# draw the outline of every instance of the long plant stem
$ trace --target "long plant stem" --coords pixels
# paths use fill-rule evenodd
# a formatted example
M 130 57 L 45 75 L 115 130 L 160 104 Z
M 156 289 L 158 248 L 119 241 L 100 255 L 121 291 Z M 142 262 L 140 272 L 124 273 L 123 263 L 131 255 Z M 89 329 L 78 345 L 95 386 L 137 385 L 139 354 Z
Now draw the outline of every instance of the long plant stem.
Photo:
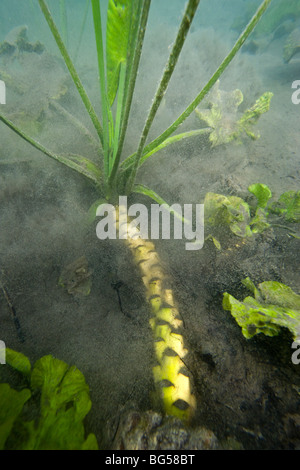
M 60 0 L 60 10 L 61 22 L 61 26 L 64 44 L 65 44 L 68 49 L 68 37 L 67 18 L 66 5 L 65 0 Z
M 90 3 L 90 0 L 86 0 L 86 5 L 83 19 L 79 37 L 78 44 L 74 58 L 74 63 L 76 63 L 80 49 L 81 44 L 83 35 L 86 25 Z
M 139 269 L 145 288 L 146 297 L 151 309 L 150 325 L 153 332 L 156 365 L 153 368 L 153 376 L 159 399 L 159 403 L 163 405 L 164 412 L 168 415 L 175 416 L 185 421 L 189 421 L 193 417 L 196 407 L 196 399 L 193 393 L 191 375 L 186 366 L 186 359 L 188 351 L 182 335 L 183 323 L 174 301 L 172 289 L 165 287 L 167 277 L 158 254 L 153 243 L 142 238 L 139 229 L 135 226 L 130 224 L 130 220 L 127 215 L 126 207 L 119 206 L 116 211 L 116 228 L 123 233 L 128 232 L 125 242 L 130 249 L 135 262 Z
M 201 135 L 205 135 L 212 132 L 212 128 L 208 127 L 207 128 L 203 128 L 184 132 L 170 137 L 151 151 L 147 153 L 143 153 L 143 154 L 140 160 L 140 166 L 151 156 L 164 148 L 168 147 L 172 144 L 179 142 L 185 139 Z M 129 168 L 133 164 L 134 160 L 135 154 L 133 154 L 126 158 L 122 164 L 122 168 L 125 170 Z
M 125 84 L 126 96 L 122 118 L 120 135 L 117 153 L 115 157 L 113 166 L 108 183 L 111 185 L 116 175 L 119 165 L 127 128 L 132 101 L 140 60 L 141 54 L 148 18 L 151 0 L 144 0 L 141 9 L 141 2 L 139 2 L 138 9 L 136 13 L 137 19 L 133 22 L 132 29 L 134 31 L 131 38 L 130 50 L 135 51 L 128 66 L 128 73 L 126 79 L 127 83 Z
M 106 179 L 109 175 L 109 109 L 108 99 L 106 89 L 105 69 L 104 60 L 104 50 L 103 43 L 102 24 L 100 4 L 99 0 L 92 0 L 92 5 L 95 35 L 96 41 L 98 64 L 101 98 L 102 111 L 103 127 L 103 137 L 104 159 L 104 168 Z
M 68 69 L 89 115 L 93 123 L 103 146 L 103 132 L 101 124 L 98 118 L 90 100 L 80 79 L 72 61 L 63 42 L 63 41 L 55 24 L 45 0 L 38 0 L 41 9 L 62 55 Z
M 189 0 L 173 47 L 155 96 L 144 127 L 136 155 L 132 171 L 129 177 L 127 184 L 126 192 L 128 195 L 131 191 L 135 180 L 138 167 L 149 132 L 158 109 L 164 96 L 170 80 L 176 65 L 188 32 L 197 9 L 200 2 L 200 0 Z
M 12 130 L 18 135 L 35 148 L 53 159 L 65 165 L 90 179 L 94 184 L 98 185 L 99 181 L 90 173 L 70 159 L 62 155 L 58 155 L 49 150 L 37 141 L 32 138 L 25 133 L 20 129 L 13 123 L 3 115 L 0 114 L 0 120 L 8 126 Z
M 272 0 L 264 0 L 259 8 L 245 29 L 242 33 L 229 53 L 201 91 L 181 115 L 174 121 L 172 125 L 165 130 L 161 135 L 146 146 L 143 151 L 144 154 L 151 152 L 157 147 L 173 133 L 177 130 L 177 129 L 190 115 L 200 103 L 217 81 L 242 46 L 247 38 L 254 28 L 269 5 Z
M 90 132 L 84 125 L 84 124 L 68 111 L 61 105 L 60 105 L 58 101 L 53 99 L 49 102 L 49 106 L 61 114 L 65 119 L 69 120 L 71 124 L 78 128 L 79 131 L 88 138 L 90 142 L 97 151 L 97 152 L 101 152 L 101 148 L 99 146 L 99 141 Z

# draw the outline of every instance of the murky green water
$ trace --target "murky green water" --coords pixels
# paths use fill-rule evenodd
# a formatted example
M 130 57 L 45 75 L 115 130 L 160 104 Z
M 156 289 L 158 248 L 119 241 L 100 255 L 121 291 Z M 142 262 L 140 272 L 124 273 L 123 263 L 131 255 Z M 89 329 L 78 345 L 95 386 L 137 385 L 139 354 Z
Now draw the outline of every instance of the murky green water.
M 100 449 L 123 445 L 131 448 L 143 432 L 153 436 L 156 432 L 155 421 L 143 426 L 142 413 L 153 409 L 153 343 L 143 285 L 130 254 L 120 240 L 99 240 L 96 235 L 96 224 L 86 218 L 90 207 L 99 197 L 95 188 L 81 176 L 49 158 L 0 123 L 0 260 L 2 287 L 0 293 L 0 338 L 8 347 L 26 354 L 33 364 L 40 357 L 48 354 L 80 368 L 90 388 L 92 411 L 87 415 L 86 430 L 96 434 Z M 249 276 L 255 284 L 271 280 L 284 283 L 300 294 L 299 253 L 299 220 L 288 221 L 281 217 L 269 230 L 241 238 L 224 226 L 213 235 L 221 245 L 220 251 L 207 230 L 204 247 L 198 251 L 185 251 L 185 240 L 157 240 L 156 245 L 170 278 L 185 327 L 184 334 L 192 356 L 189 360 L 198 404 L 192 430 L 185 442 L 175 440 L 174 424 L 168 422 L 162 432 L 165 448 L 185 448 L 201 441 L 199 425 L 212 431 L 221 447 L 235 441 L 246 449 L 299 449 L 299 365 L 292 364 L 292 335 L 285 329 L 276 337 L 257 336 L 247 341 L 230 313 L 222 308 L 223 293 L 228 292 L 241 300 L 250 294 L 240 282 Z M 222 92 L 223 129 L 227 136 L 232 124 L 266 92 L 273 92 L 269 111 L 261 115 L 253 130 L 260 137 L 254 140 L 245 133 L 235 140 L 213 147 L 207 135 L 190 138 L 163 149 L 145 163 L 138 172 L 138 181 L 152 188 L 170 204 L 203 204 L 207 193 L 239 197 L 253 210 L 254 200 L 248 190 L 249 185 L 258 182 L 269 186 L 274 202 L 286 191 L 300 191 L 299 114 L 297 83 L 300 79 L 300 52 L 284 62 L 284 49 L 300 29 L 300 9 L 297 1 L 273 0 L 267 12 L 220 79 L 219 88 Z M 76 154 L 99 162 L 99 147 L 96 133 L 63 61 L 36 0 L 0 0 L 0 48 L 6 41 L 14 50 L 0 53 L 0 79 L 6 83 L 6 104 L 0 104 L 0 112 L 51 151 L 61 155 Z M 261 2 L 257 0 L 202 0 L 171 81 L 149 134 L 149 141 L 166 129 L 197 95 L 228 53 Z M 152 0 L 146 35 L 123 154 L 124 159 L 136 150 L 144 123 L 184 11 L 185 1 Z M 101 113 L 97 61 L 91 6 L 84 0 L 66 0 L 66 17 L 58 0 L 49 0 L 48 4 L 96 112 Z M 70 280 L 71 292 L 59 285 L 59 279 L 66 266 L 84 256 L 88 264 L 86 275 Z M 194 112 L 178 130 L 182 132 L 205 127 Z M 237 107 L 224 102 L 238 88 L 244 100 Z M 16 45 L 20 32 L 25 25 L 27 51 L 20 51 Z M 7 372 L 8 365 L 0 365 L 3 381 L 19 382 Z M 90 295 L 76 296 L 76 287 L 82 294 L 82 283 L 89 278 Z M 151 202 L 144 195 L 129 199 L 150 206 Z M 200 108 L 211 110 L 214 104 L 207 96 Z M 124 424 L 123 416 L 132 407 L 136 414 Z M 13 313 L 17 316 L 25 341 L 21 342 Z M 134 436 L 130 432 L 131 425 L 138 430 Z M 104 12 L 108 2 L 100 2 Z M 112 443 L 115 435 L 120 441 Z

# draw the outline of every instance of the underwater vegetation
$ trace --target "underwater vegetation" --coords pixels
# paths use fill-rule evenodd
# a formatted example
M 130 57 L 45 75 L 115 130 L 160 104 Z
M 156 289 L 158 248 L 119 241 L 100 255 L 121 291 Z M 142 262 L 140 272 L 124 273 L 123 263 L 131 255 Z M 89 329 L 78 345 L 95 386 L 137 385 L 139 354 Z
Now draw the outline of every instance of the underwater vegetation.
M 83 421 L 91 408 L 91 401 L 89 395 L 89 388 L 82 373 L 76 367 L 72 367 L 50 355 L 45 356 L 36 361 L 33 367 L 27 357 L 20 353 L 7 348 L 6 353 L 7 364 L 20 375 L 24 383 L 20 391 L 13 388 L 7 383 L 0 383 L 0 449 L 19 450 L 97 450 L 98 446 L 95 435 L 90 433 L 86 438 Z M 35 418 L 29 421 L 28 413 Z
M 254 35 L 255 36 L 270 34 L 276 34 L 276 30 L 284 25 L 285 21 L 296 22 L 300 15 L 300 6 L 298 0 L 292 0 L 288 1 L 282 0 L 274 0 L 272 4 L 262 20 L 255 30 Z M 232 29 L 242 28 L 247 22 L 247 17 L 249 17 L 249 13 L 253 7 L 257 2 L 247 2 L 247 6 L 248 12 L 246 11 L 244 17 L 240 17 L 236 19 L 232 25 Z
M 52 107 L 85 132 L 83 126 L 59 104 L 59 99 L 67 92 L 64 78 L 58 74 L 47 97 L 39 101 L 40 107 L 29 120 L 25 104 L 20 114 L 0 115 L 0 120 L 21 138 L 46 155 L 87 178 L 97 192 L 97 201 L 91 201 L 90 215 L 94 221 L 98 205 L 109 203 L 116 205 L 120 195 L 146 196 L 155 202 L 169 206 L 160 195 L 139 181 L 139 170 L 150 157 L 162 149 L 186 139 L 205 134 L 213 147 L 240 141 L 245 136 L 254 140 L 259 137 L 254 128 L 262 115 L 268 111 L 273 94 L 269 91 L 262 94 L 250 108 L 243 112 L 238 112 L 244 98 L 240 90 L 226 92 L 220 89 L 219 78 L 243 45 L 271 2 L 267 0 L 263 1 L 227 56 L 195 98 L 178 118 L 154 140 L 148 143 L 150 129 L 164 97 L 190 27 L 200 2 L 196 0 L 189 1 L 148 114 L 135 152 L 127 156 L 123 151 L 151 1 L 108 0 L 106 34 L 102 28 L 102 10 L 99 0 L 91 0 L 96 43 L 101 105 L 101 118 L 97 115 L 68 51 L 65 11 L 62 11 L 62 35 L 56 25 L 46 2 L 39 0 L 39 4 L 95 130 L 96 137 L 89 135 L 98 150 L 98 161 L 83 156 L 55 153 L 36 140 L 45 109 Z M 94 434 L 85 436 L 83 421 L 91 406 L 88 387 L 83 376 L 78 370 L 51 356 L 41 357 L 32 368 L 27 358 L 8 349 L 8 363 L 23 374 L 26 385 L 20 392 L 2 383 L 2 395 L 0 401 L 0 428 L 3 438 L 0 444 L 5 448 L 33 448 L 98 449 Z M 142 238 L 136 229 L 129 233 L 125 242 L 139 271 L 150 313 L 149 323 L 152 331 L 155 362 L 152 371 L 156 391 L 155 406 L 166 415 L 178 418 L 185 424 L 191 421 L 201 403 L 196 403 L 195 385 L 188 364 L 189 348 L 184 337 L 184 326 L 173 290 L 168 284 L 168 275 L 154 244 Z M 272 192 L 266 184 L 256 183 L 249 187 L 249 198 L 208 192 L 205 198 L 205 219 L 209 232 L 206 239 L 212 240 L 218 251 L 222 249 L 224 231 L 243 240 L 264 233 L 273 226 L 300 222 L 300 191 L 287 191 L 271 204 Z M 224 294 L 223 308 L 232 312 L 247 339 L 260 331 L 273 335 L 283 326 L 295 333 L 299 314 L 299 297 L 285 285 L 272 281 L 260 283 L 257 288 L 248 280 L 254 296 L 241 302 L 229 294 Z M 91 288 L 91 273 L 85 258 L 81 257 L 64 269 L 58 281 L 70 294 L 89 295 Z M 13 39 L 7 38 L 0 47 L 12 57 L 23 51 L 40 54 L 39 58 L 52 62 L 40 48 L 40 43 L 29 43 L 23 30 L 15 34 Z M 176 133 L 180 126 L 194 112 L 207 127 Z M 22 418 L 22 412 L 37 395 L 35 406 L 39 409 L 37 424 Z M 124 220 L 124 208 L 120 206 L 116 208 L 114 221 L 117 231 L 131 219 Z M 17 86 L 19 95 L 26 94 L 13 79 L 0 70 L 0 78 L 9 79 Z M 290 226 L 284 228 L 296 239 L 299 235 Z M 208 108 L 201 107 L 205 96 L 208 102 Z
M 189 0 L 174 43 L 142 132 L 136 152 L 121 163 L 121 157 L 128 121 L 150 5 L 150 1 L 140 2 L 110 0 L 108 4 L 106 38 L 106 63 L 104 59 L 104 42 L 103 38 L 100 1 L 92 0 L 92 6 L 97 52 L 102 112 L 102 124 L 98 118 L 45 1 L 39 0 L 39 4 L 72 78 L 98 135 L 99 143 L 103 150 L 103 158 L 100 166 L 82 156 L 72 156 L 56 155 L 36 141 L 4 116 L 0 114 L 0 119 L 17 134 L 45 154 L 85 176 L 96 185 L 101 200 L 114 202 L 120 194 L 140 193 L 160 202 L 162 198 L 144 185 L 136 184 L 136 179 L 139 168 L 148 157 L 160 149 L 162 145 L 173 143 L 172 136 L 179 126 L 196 108 L 204 97 L 208 93 L 242 45 L 270 3 L 270 0 L 265 0 L 243 32 L 232 49 L 206 85 L 195 99 L 171 126 L 151 143 L 146 146 L 146 141 L 153 121 L 167 88 L 189 29 L 199 4 L 199 0 Z M 154 290 L 155 305 L 153 305 L 153 296 L 146 294 L 158 319 L 163 314 L 166 325 L 165 329 L 154 327 L 159 349 L 157 357 L 159 365 L 153 369 L 154 377 L 164 410 L 188 420 L 192 415 L 191 409 L 195 408 L 195 401 L 191 397 L 191 387 L 189 374 L 182 361 L 186 353 L 182 333 L 177 329 L 180 323 L 173 299 L 172 291 L 161 288 L 165 274 L 148 275 L 148 266 L 142 274 L 146 289 L 146 293 Z M 142 239 L 134 246 L 133 253 L 146 265 L 151 264 L 149 257 L 159 259 L 152 244 L 150 250 Z M 250 118 L 255 120 L 261 113 L 252 110 Z M 112 107 L 116 99 L 116 108 L 114 117 Z M 147 252 L 145 259 L 141 258 L 141 253 Z M 153 278 L 158 280 L 153 285 Z M 175 142 L 180 138 L 176 135 Z
M 255 204 L 250 204 L 239 196 L 228 196 L 212 193 L 207 193 L 204 202 L 206 227 L 213 232 L 207 236 L 213 240 L 216 246 L 220 249 L 221 245 L 214 235 L 214 230 L 220 227 L 224 234 L 224 229 L 228 228 L 236 236 L 244 238 L 261 233 L 273 227 L 280 227 L 289 230 L 291 236 L 299 239 L 299 235 L 290 226 L 286 227 L 280 222 L 292 222 L 296 223 L 300 222 L 300 196 L 299 191 L 289 191 L 282 194 L 277 201 L 269 202 L 272 197 L 272 193 L 270 189 L 266 184 L 256 183 L 248 186 L 248 191 L 255 196 Z
M 213 147 L 231 142 L 233 140 L 237 140 L 244 134 L 255 140 L 260 136 L 253 133 L 252 129 L 259 119 L 261 115 L 269 110 L 271 100 L 273 93 L 269 92 L 265 92 L 261 97 L 257 99 L 255 104 L 247 110 L 239 117 L 238 114 L 238 108 L 244 100 L 241 90 L 237 89 L 231 92 L 227 92 L 219 89 L 219 80 L 214 86 L 209 95 L 208 101 L 209 109 L 203 109 L 196 108 L 195 111 L 200 120 L 205 121 L 212 130 L 209 135 L 209 139 Z
M 254 295 L 254 297 L 247 296 L 242 302 L 236 299 L 228 293 L 225 293 L 223 299 L 223 306 L 224 310 L 229 310 L 241 328 L 244 337 L 248 339 L 257 334 L 262 333 L 267 336 L 274 336 L 279 334 L 282 327 L 287 328 L 291 332 L 294 339 L 299 338 L 300 326 L 300 296 L 295 293 L 290 287 L 275 281 L 267 281 L 260 283 L 257 288 L 250 279 L 246 278 L 242 282 Z

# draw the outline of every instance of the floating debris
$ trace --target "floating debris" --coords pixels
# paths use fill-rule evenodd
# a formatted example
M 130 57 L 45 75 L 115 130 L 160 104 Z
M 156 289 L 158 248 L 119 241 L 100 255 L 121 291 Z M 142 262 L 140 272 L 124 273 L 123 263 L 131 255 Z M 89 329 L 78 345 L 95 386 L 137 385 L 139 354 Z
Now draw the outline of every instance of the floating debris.
M 30 52 L 40 54 L 42 54 L 45 49 L 44 45 L 38 41 L 34 43 L 29 43 L 27 35 L 28 28 L 25 24 L 14 28 L 9 32 L 2 43 L 0 43 L 0 55 L 5 56 L 11 58 L 18 54 L 22 52 Z
M 82 296 L 86 296 L 90 294 L 91 286 L 91 275 L 92 273 L 89 269 L 87 260 L 85 256 L 82 256 L 64 268 L 61 275 L 59 279 L 59 285 L 65 288 L 69 294 Z

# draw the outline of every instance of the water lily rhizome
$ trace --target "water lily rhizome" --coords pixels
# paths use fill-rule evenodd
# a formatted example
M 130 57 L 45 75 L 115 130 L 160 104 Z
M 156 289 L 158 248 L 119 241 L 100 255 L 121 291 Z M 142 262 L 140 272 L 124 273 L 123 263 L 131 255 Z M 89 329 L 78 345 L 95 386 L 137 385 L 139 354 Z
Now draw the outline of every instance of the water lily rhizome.
M 150 318 L 156 362 L 153 368 L 153 376 L 160 405 L 165 414 L 174 416 L 188 423 L 196 411 L 197 403 L 187 359 L 188 347 L 184 340 L 183 323 L 172 291 L 166 281 L 166 272 L 152 240 L 143 238 L 137 224 L 132 224 L 127 212 L 119 201 L 133 194 L 147 196 L 160 205 L 164 204 L 178 218 L 182 217 L 155 192 L 138 181 L 139 169 L 153 155 L 160 150 L 179 141 L 203 134 L 210 134 L 212 143 L 228 142 L 244 131 L 250 134 L 249 125 L 257 120 L 258 116 L 267 109 L 270 99 L 269 95 L 263 97 L 246 116 L 224 133 L 217 124 L 221 119 L 218 96 L 210 110 L 210 114 L 201 115 L 202 120 L 206 119 L 209 127 L 176 133 L 180 126 L 196 109 L 214 85 L 218 87 L 218 80 L 254 28 L 272 0 L 264 0 L 228 54 L 206 84 L 194 99 L 169 127 L 152 141 L 148 141 L 149 131 L 164 97 L 183 46 L 199 4 L 201 0 L 189 0 L 150 108 L 135 152 L 129 156 L 123 154 L 123 149 L 135 87 L 151 0 L 109 0 L 107 13 L 106 34 L 102 30 L 102 13 L 99 0 L 91 0 L 97 51 L 101 105 L 101 120 L 97 115 L 78 74 L 45 0 L 38 0 L 41 9 L 97 134 L 100 155 L 98 162 L 79 155 L 66 156 L 54 153 L 36 140 L 4 115 L 0 115 L 1 121 L 27 142 L 46 155 L 84 176 L 97 188 L 99 199 L 93 205 L 93 214 L 104 215 L 102 205 L 109 204 L 114 207 L 113 222 L 117 234 L 130 225 L 124 241 L 131 252 L 133 261 L 138 267 L 150 307 Z M 230 98 L 236 109 L 243 98 L 239 95 Z

